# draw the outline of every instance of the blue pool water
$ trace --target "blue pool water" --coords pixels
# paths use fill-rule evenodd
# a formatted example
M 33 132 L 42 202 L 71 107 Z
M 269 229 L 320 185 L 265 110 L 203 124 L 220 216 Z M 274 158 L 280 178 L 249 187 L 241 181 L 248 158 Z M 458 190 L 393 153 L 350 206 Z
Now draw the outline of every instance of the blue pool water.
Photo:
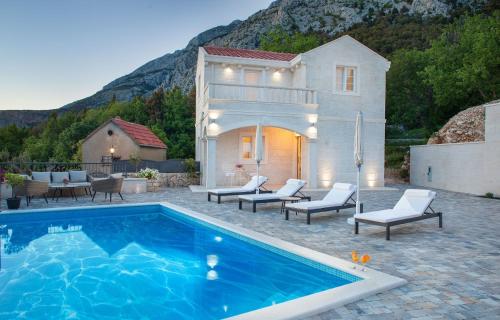
M 141 206 L 105 208 L 9 215 L 0 215 L 0 319 L 26 318 L 31 319 L 117 319 L 221 319 L 361 280 L 355 276 L 327 267 L 194 219 L 159 205 Z

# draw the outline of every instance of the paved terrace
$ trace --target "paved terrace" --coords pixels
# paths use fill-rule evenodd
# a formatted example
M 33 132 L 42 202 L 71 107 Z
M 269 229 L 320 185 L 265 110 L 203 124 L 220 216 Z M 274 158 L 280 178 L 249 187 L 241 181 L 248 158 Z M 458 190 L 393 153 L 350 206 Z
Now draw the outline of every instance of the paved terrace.
M 346 218 L 353 214 L 351 210 L 336 214 L 317 214 L 310 225 L 306 224 L 305 215 L 292 215 L 290 221 L 285 221 L 284 216 L 279 214 L 279 204 L 261 205 L 256 213 L 252 213 L 248 205 L 244 211 L 239 211 L 235 200 L 227 201 L 220 205 L 206 202 L 206 193 L 191 193 L 188 189 L 180 188 L 138 195 L 124 195 L 125 201 L 114 198 L 114 203 L 133 202 L 167 201 L 217 218 L 238 225 L 344 259 L 350 259 L 351 250 L 370 254 L 373 259 L 369 266 L 381 271 L 407 279 L 409 283 L 402 287 L 343 306 L 311 318 L 315 320 L 336 319 L 500 319 L 500 200 L 488 199 L 457 193 L 440 191 L 432 207 L 444 213 L 444 227 L 441 231 L 437 226 L 437 219 L 431 219 L 393 228 L 391 241 L 385 241 L 383 227 L 360 225 L 360 236 L 354 236 L 351 226 L 346 223 Z M 406 186 L 398 186 L 396 191 L 363 191 L 362 196 L 366 211 L 392 207 L 402 194 Z M 92 203 L 88 197 L 77 202 L 69 198 L 61 199 L 58 203 L 49 200 L 49 207 L 108 204 L 100 194 L 96 198 L 98 203 Z M 32 208 L 43 208 L 48 207 L 43 200 L 35 199 L 32 203 Z M 314 200 L 322 197 L 326 192 L 310 192 Z

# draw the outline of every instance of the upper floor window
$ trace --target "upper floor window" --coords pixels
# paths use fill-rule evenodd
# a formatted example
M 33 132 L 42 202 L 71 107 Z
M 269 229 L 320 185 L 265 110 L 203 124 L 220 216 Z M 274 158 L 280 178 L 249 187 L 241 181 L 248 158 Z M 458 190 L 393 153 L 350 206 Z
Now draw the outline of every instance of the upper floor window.
M 341 93 L 356 93 L 358 89 L 357 90 L 358 84 L 358 76 L 357 67 L 349 66 L 336 66 L 336 92 Z

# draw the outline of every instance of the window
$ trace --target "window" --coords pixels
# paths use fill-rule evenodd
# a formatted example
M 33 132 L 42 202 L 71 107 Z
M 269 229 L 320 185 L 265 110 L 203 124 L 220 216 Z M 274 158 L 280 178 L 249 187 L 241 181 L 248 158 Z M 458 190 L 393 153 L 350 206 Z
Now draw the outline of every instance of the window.
M 340 66 L 336 66 L 336 91 L 340 93 L 357 93 L 357 67 Z
M 240 136 L 240 143 L 239 147 L 240 153 L 240 160 L 246 162 L 248 161 L 253 162 L 255 157 L 255 145 L 254 143 L 255 139 L 255 135 L 242 135 L 244 136 Z M 263 147 L 263 161 L 265 161 L 266 157 L 266 143 L 265 136 L 262 137 Z
M 241 139 L 242 150 L 241 157 L 244 160 L 250 160 L 254 157 L 252 157 L 254 148 L 253 147 L 253 138 L 250 136 L 243 136 Z

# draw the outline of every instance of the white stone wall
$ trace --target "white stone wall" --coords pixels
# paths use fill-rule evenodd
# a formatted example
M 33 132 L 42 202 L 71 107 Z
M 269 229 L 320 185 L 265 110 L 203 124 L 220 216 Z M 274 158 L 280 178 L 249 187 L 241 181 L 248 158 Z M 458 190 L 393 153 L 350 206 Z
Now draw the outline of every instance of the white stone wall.
M 411 147 L 411 159 L 410 178 L 411 184 L 420 186 L 481 195 L 490 192 L 500 196 L 500 104 L 486 107 L 485 142 L 427 145 Z M 431 166 L 431 177 L 427 174 Z
M 335 181 L 350 182 L 355 182 L 356 176 L 356 170 L 353 159 L 353 152 L 355 117 L 358 111 L 363 111 L 365 130 L 363 135 L 365 164 L 362 168 L 361 182 L 362 186 L 384 186 L 385 110 L 385 100 L 386 72 L 390 63 L 351 38 L 341 38 L 340 41 L 325 45 L 303 54 L 302 60 L 307 68 L 307 87 L 316 89 L 319 103 L 318 114 L 318 175 L 319 187 L 330 187 Z M 335 75 L 336 65 L 351 66 L 356 66 L 358 74 L 358 91 L 354 94 L 339 94 L 335 92 Z

